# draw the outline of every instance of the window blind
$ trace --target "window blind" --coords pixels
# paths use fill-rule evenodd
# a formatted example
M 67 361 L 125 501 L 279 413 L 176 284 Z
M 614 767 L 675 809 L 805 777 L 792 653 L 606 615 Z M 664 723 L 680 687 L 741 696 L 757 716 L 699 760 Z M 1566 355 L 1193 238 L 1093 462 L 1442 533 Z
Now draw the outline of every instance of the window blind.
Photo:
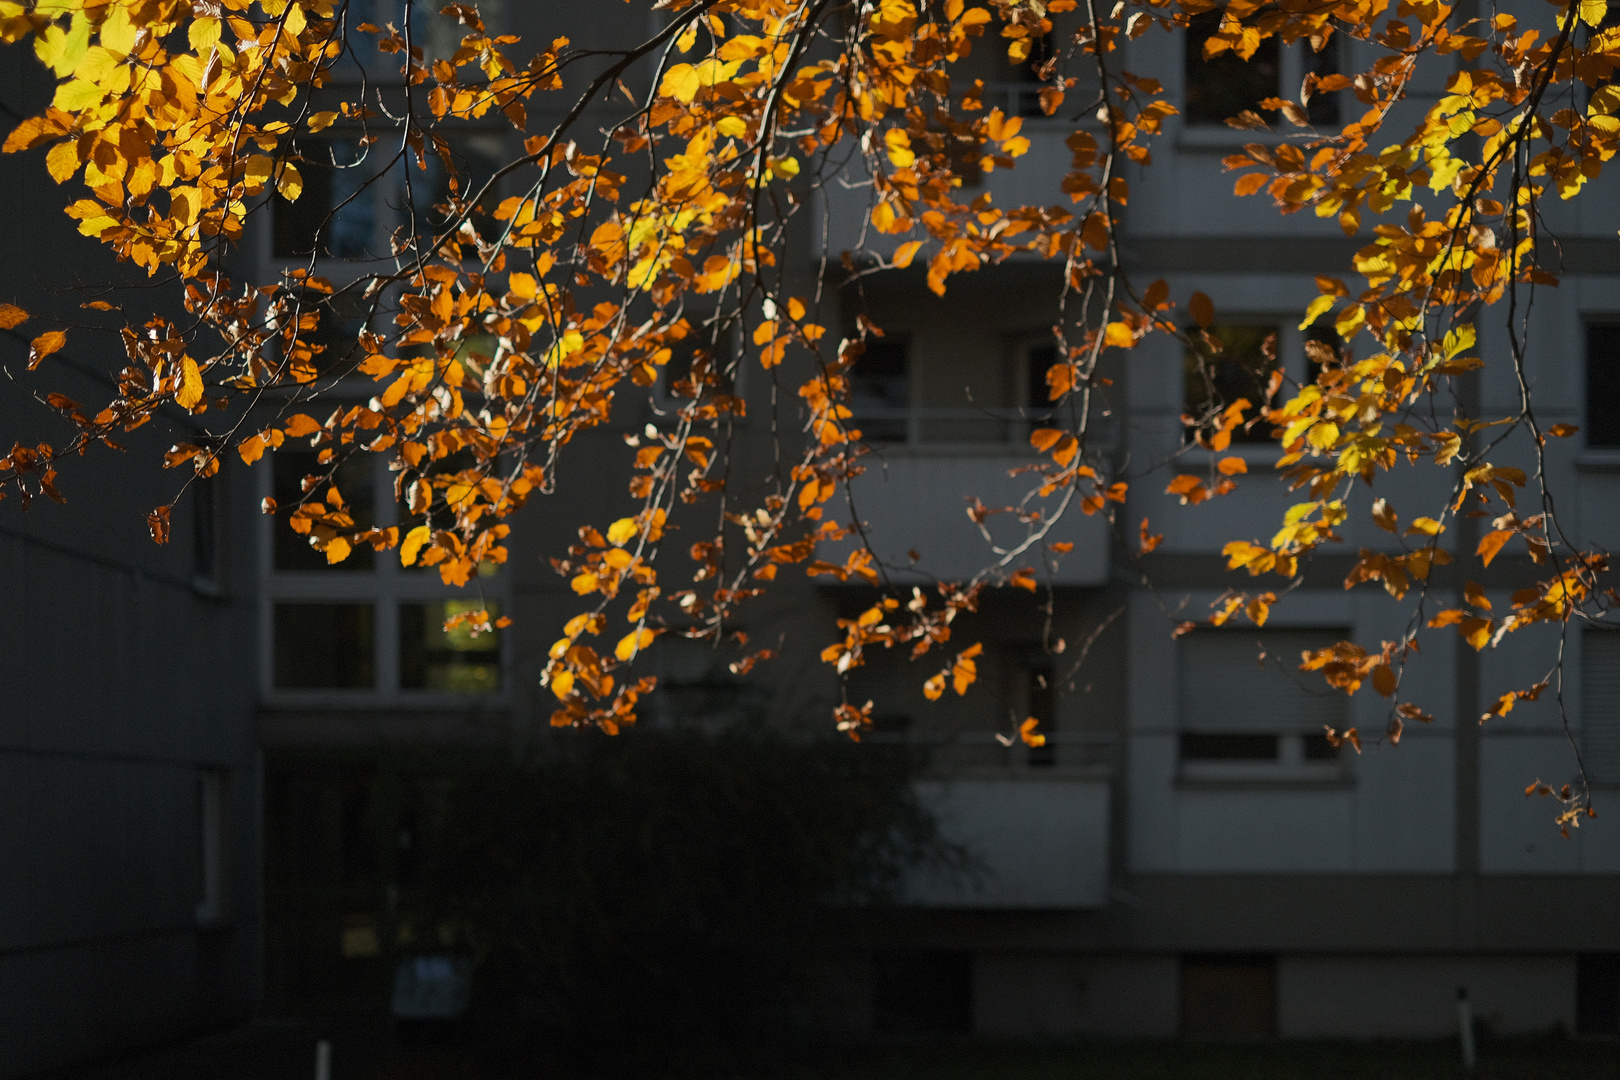
M 1583 758 L 1589 778 L 1595 782 L 1620 783 L 1620 632 L 1589 631 L 1583 634 L 1582 645 Z
M 1331 630 L 1275 630 L 1195 630 L 1179 642 L 1180 719 L 1184 730 L 1204 732 L 1316 733 L 1326 726 L 1344 728 L 1348 712 L 1348 696 L 1327 686 L 1318 674 L 1298 671 L 1302 651 L 1325 648 L 1347 637 L 1344 632 Z

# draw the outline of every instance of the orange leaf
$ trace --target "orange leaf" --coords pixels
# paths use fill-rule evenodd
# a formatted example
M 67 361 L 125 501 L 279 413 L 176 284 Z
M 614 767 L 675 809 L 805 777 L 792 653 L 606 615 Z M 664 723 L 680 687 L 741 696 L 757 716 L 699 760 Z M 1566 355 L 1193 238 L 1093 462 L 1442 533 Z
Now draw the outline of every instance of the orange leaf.
M 1496 530 L 1487 534 L 1480 540 L 1476 554 L 1482 557 L 1484 565 L 1488 566 L 1514 534 L 1511 530 Z
M 1213 303 L 1207 295 L 1201 292 L 1194 292 L 1189 301 L 1189 312 L 1201 328 L 1208 329 L 1214 324 L 1215 314 Z
M 1048 451 L 1062 439 L 1064 432 L 1058 429 L 1040 428 L 1032 432 L 1030 436 L 1030 443 L 1037 451 L 1044 452 Z
M 307 414 L 296 414 L 287 421 L 284 429 L 287 436 L 297 438 L 311 435 L 321 430 L 322 425 Z
M 1231 456 L 1221 459 L 1217 464 L 1218 471 L 1224 475 L 1229 476 L 1246 473 L 1248 470 L 1246 460 L 1240 457 Z
M 1029 568 L 1022 568 L 1015 572 L 1008 581 L 1010 585 L 1033 592 L 1037 590 L 1037 583 L 1032 572 Z
M 46 357 L 60 350 L 65 344 L 66 336 L 64 331 L 48 331 L 32 341 L 28 361 L 28 366 L 31 371 Z
M 29 318 L 28 313 L 19 307 L 8 303 L 0 305 L 0 329 L 11 329 L 25 321 Z

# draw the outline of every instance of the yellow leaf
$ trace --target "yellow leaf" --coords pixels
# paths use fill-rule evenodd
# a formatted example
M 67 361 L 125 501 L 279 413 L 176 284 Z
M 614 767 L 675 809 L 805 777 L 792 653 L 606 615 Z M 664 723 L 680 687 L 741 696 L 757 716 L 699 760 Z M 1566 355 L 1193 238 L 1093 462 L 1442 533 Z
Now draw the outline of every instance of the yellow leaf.
M 415 564 L 421 549 L 430 540 L 431 530 L 427 525 L 419 525 L 410 530 L 400 548 L 400 561 L 402 566 L 411 566 Z
M 1105 345 L 1109 347 L 1126 349 L 1131 347 L 1134 343 L 1134 336 L 1129 326 L 1122 322 L 1110 322 L 1105 329 Z
M 635 519 L 627 517 L 615 521 L 609 528 L 606 535 L 610 543 L 617 547 L 621 547 L 638 534 L 639 530 Z
M 552 691 L 558 699 L 565 699 L 571 691 L 575 683 L 576 678 L 573 672 L 564 670 L 552 677 L 550 684 Z
M 175 401 L 182 407 L 192 411 L 201 401 L 204 394 L 204 385 L 199 368 L 195 360 L 187 355 L 181 358 L 181 382 L 176 392 Z
M 907 168 L 915 162 L 915 154 L 910 148 L 910 142 L 908 134 L 904 130 L 897 128 L 891 128 L 884 136 L 888 156 L 891 162 L 898 168 Z
M 1607 0 L 1579 0 L 1578 7 L 1579 16 L 1586 24 L 1594 29 L 1600 27 L 1604 20 L 1607 10 Z
M 188 28 L 188 40 L 193 50 L 200 56 L 205 56 L 220 39 L 222 30 L 221 20 L 211 16 L 193 18 Z
M 328 541 L 326 545 L 322 550 L 326 557 L 328 564 L 336 564 L 342 562 L 348 557 L 352 550 L 350 542 L 345 537 L 337 536 Z
M 308 118 L 307 123 L 310 131 L 318 132 L 328 127 L 334 122 L 338 115 L 336 111 L 321 111 L 311 114 Z
M 670 68 L 665 74 L 660 86 L 659 95 L 674 98 L 684 104 L 691 103 L 703 83 L 701 77 L 695 68 L 689 64 L 679 64 Z
M 900 268 L 908 267 L 919 250 L 923 246 L 923 242 L 914 240 L 901 244 L 897 249 L 891 261 L 893 266 Z
M 283 165 L 282 171 L 277 181 L 277 188 L 281 195 L 289 201 L 297 201 L 303 190 L 303 179 L 301 174 L 295 166 L 290 162 Z
M 1419 517 L 1413 521 L 1407 530 L 1407 535 L 1437 536 L 1446 529 L 1443 524 L 1435 519 L 1427 517 Z
M 76 139 L 55 144 L 48 153 L 46 159 L 47 171 L 57 183 L 67 182 L 76 172 L 79 165 Z
M 657 636 L 653 628 L 641 627 L 627 635 L 616 644 L 615 655 L 620 661 L 628 662 L 640 651 L 650 645 Z

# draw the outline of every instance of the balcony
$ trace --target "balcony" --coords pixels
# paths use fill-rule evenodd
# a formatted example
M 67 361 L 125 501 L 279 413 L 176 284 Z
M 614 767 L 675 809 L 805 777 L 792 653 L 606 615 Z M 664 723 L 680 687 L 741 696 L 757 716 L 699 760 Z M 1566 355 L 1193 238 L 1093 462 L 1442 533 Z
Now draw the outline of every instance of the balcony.
M 996 417 L 975 409 L 969 418 L 953 417 L 968 410 L 916 409 L 891 422 L 926 431 L 933 424 L 982 425 L 985 429 L 983 442 L 881 444 L 865 460 L 867 471 L 850 485 L 854 513 L 865 525 L 866 538 L 894 581 L 964 580 L 995 563 L 1026 537 L 1029 529 L 1012 514 L 993 514 L 984 522 L 992 544 L 968 514 L 974 497 L 988 508 L 1023 505 L 1027 509 L 1053 513 L 1062 501 L 1062 491 L 1044 500 L 1031 495 L 1039 481 L 1029 473 L 1011 477 L 1008 472 L 1035 462 L 1032 453 L 1012 441 L 994 441 L 994 431 L 1027 426 L 1027 422 Z M 1008 562 L 1004 571 L 1031 568 L 1038 581 L 1060 586 L 1094 586 L 1106 583 L 1109 571 L 1109 525 L 1104 514 L 1085 516 L 1076 497 L 1042 541 Z M 1059 558 L 1048 550 L 1050 544 L 1067 542 L 1074 548 Z

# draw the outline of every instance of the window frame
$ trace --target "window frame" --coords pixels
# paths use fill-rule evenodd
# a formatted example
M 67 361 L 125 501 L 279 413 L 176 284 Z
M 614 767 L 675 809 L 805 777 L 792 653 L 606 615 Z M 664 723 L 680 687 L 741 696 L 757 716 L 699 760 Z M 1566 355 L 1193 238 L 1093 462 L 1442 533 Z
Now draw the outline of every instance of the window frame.
M 1221 312 L 1221 317 L 1212 329 L 1221 326 L 1275 326 L 1277 335 L 1277 352 L 1285 379 L 1304 386 L 1310 374 L 1309 363 L 1305 350 L 1308 331 L 1299 328 L 1298 314 L 1256 313 L 1240 311 Z M 1183 460 L 1198 461 L 1205 455 L 1212 457 L 1238 456 L 1246 460 L 1264 462 L 1280 458 L 1285 451 L 1274 439 L 1247 441 L 1234 440 L 1227 449 L 1218 453 L 1206 450 L 1193 442 L 1189 431 L 1183 427 L 1183 437 L 1187 447 Z M 1178 376 L 1184 379 L 1187 349 L 1183 348 L 1176 354 L 1181 366 Z M 1179 407 L 1180 413 L 1186 416 L 1189 404 L 1183 384 Z M 1279 397 L 1288 393 L 1289 385 L 1286 380 Z
M 1256 783 L 1263 785 L 1302 784 L 1313 786 L 1341 785 L 1353 782 L 1349 756 L 1341 746 L 1332 758 L 1312 757 L 1306 743 L 1322 736 L 1324 732 L 1304 730 L 1298 723 L 1262 729 L 1234 723 L 1228 731 L 1190 726 L 1184 708 L 1186 688 L 1180 684 L 1187 676 L 1184 650 L 1201 634 L 1207 641 L 1215 635 L 1253 638 L 1258 644 L 1269 635 L 1320 634 L 1344 639 L 1352 636 L 1352 630 L 1342 625 L 1292 625 L 1263 628 L 1213 628 L 1197 630 L 1175 642 L 1174 664 L 1178 684 L 1175 717 L 1175 783 L 1222 785 Z M 1186 752 L 1186 735 L 1221 737 L 1226 736 L 1274 738 L 1276 751 L 1274 757 L 1189 757 Z M 1352 716 L 1352 703 L 1344 697 L 1344 726 L 1348 726 Z
M 502 567 L 489 577 L 477 577 L 465 587 L 446 586 L 435 569 L 410 570 L 399 565 L 396 551 L 377 552 L 371 571 L 277 570 L 274 564 L 274 529 L 287 527 L 276 515 L 263 515 L 258 524 L 257 558 L 261 585 L 259 678 L 262 700 L 275 707 L 458 709 L 511 704 L 515 650 L 508 631 L 497 631 L 500 688 L 492 693 L 468 694 L 401 688 L 400 606 L 461 599 L 497 606 L 503 614 L 511 610 L 511 574 Z M 368 688 L 288 688 L 275 685 L 275 612 L 277 604 L 300 602 L 373 604 L 373 685 Z M 385 528 L 398 523 L 392 477 L 384 454 L 374 456 L 372 479 L 376 527 Z M 274 453 L 252 466 L 261 498 L 274 492 Z
M 1177 34 L 1180 61 L 1177 67 L 1182 115 L 1178 122 L 1177 143 L 1187 148 L 1210 147 L 1223 148 L 1238 144 L 1257 142 L 1274 145 L 1290 140 L 1291 135 L 1313 130 L 1296 128 L 1284 121 L 1284 126 L 1268 130 L 1243 130 L 1231 128 L 1223 122 L 1195 123 L 1190 121 L 1186 105 L 1190 71 L 1186 50 L 1191 43 L 1185 34 Z M 1307 39 L 1288 44 L 1278 41 L 1278 84 L 1276 96 L 1292 100 L 1291 94 L 1297 94 L 1309 69 L 1308 57 L 1313 56 Z M 1338 99 L 1339 123 L 1314 127 L 1315 132 L 1326 135 L 1343 131 L 1348 113 L 1354 111 L 1344 97 L 1352 91 L 1345 90 L 1331 92 Z M 1340 69 L 1347 67 L 1346 52 L 1351 46 L 1350 38 L 1336 32 L 1331 40 L 1336 44 Z

